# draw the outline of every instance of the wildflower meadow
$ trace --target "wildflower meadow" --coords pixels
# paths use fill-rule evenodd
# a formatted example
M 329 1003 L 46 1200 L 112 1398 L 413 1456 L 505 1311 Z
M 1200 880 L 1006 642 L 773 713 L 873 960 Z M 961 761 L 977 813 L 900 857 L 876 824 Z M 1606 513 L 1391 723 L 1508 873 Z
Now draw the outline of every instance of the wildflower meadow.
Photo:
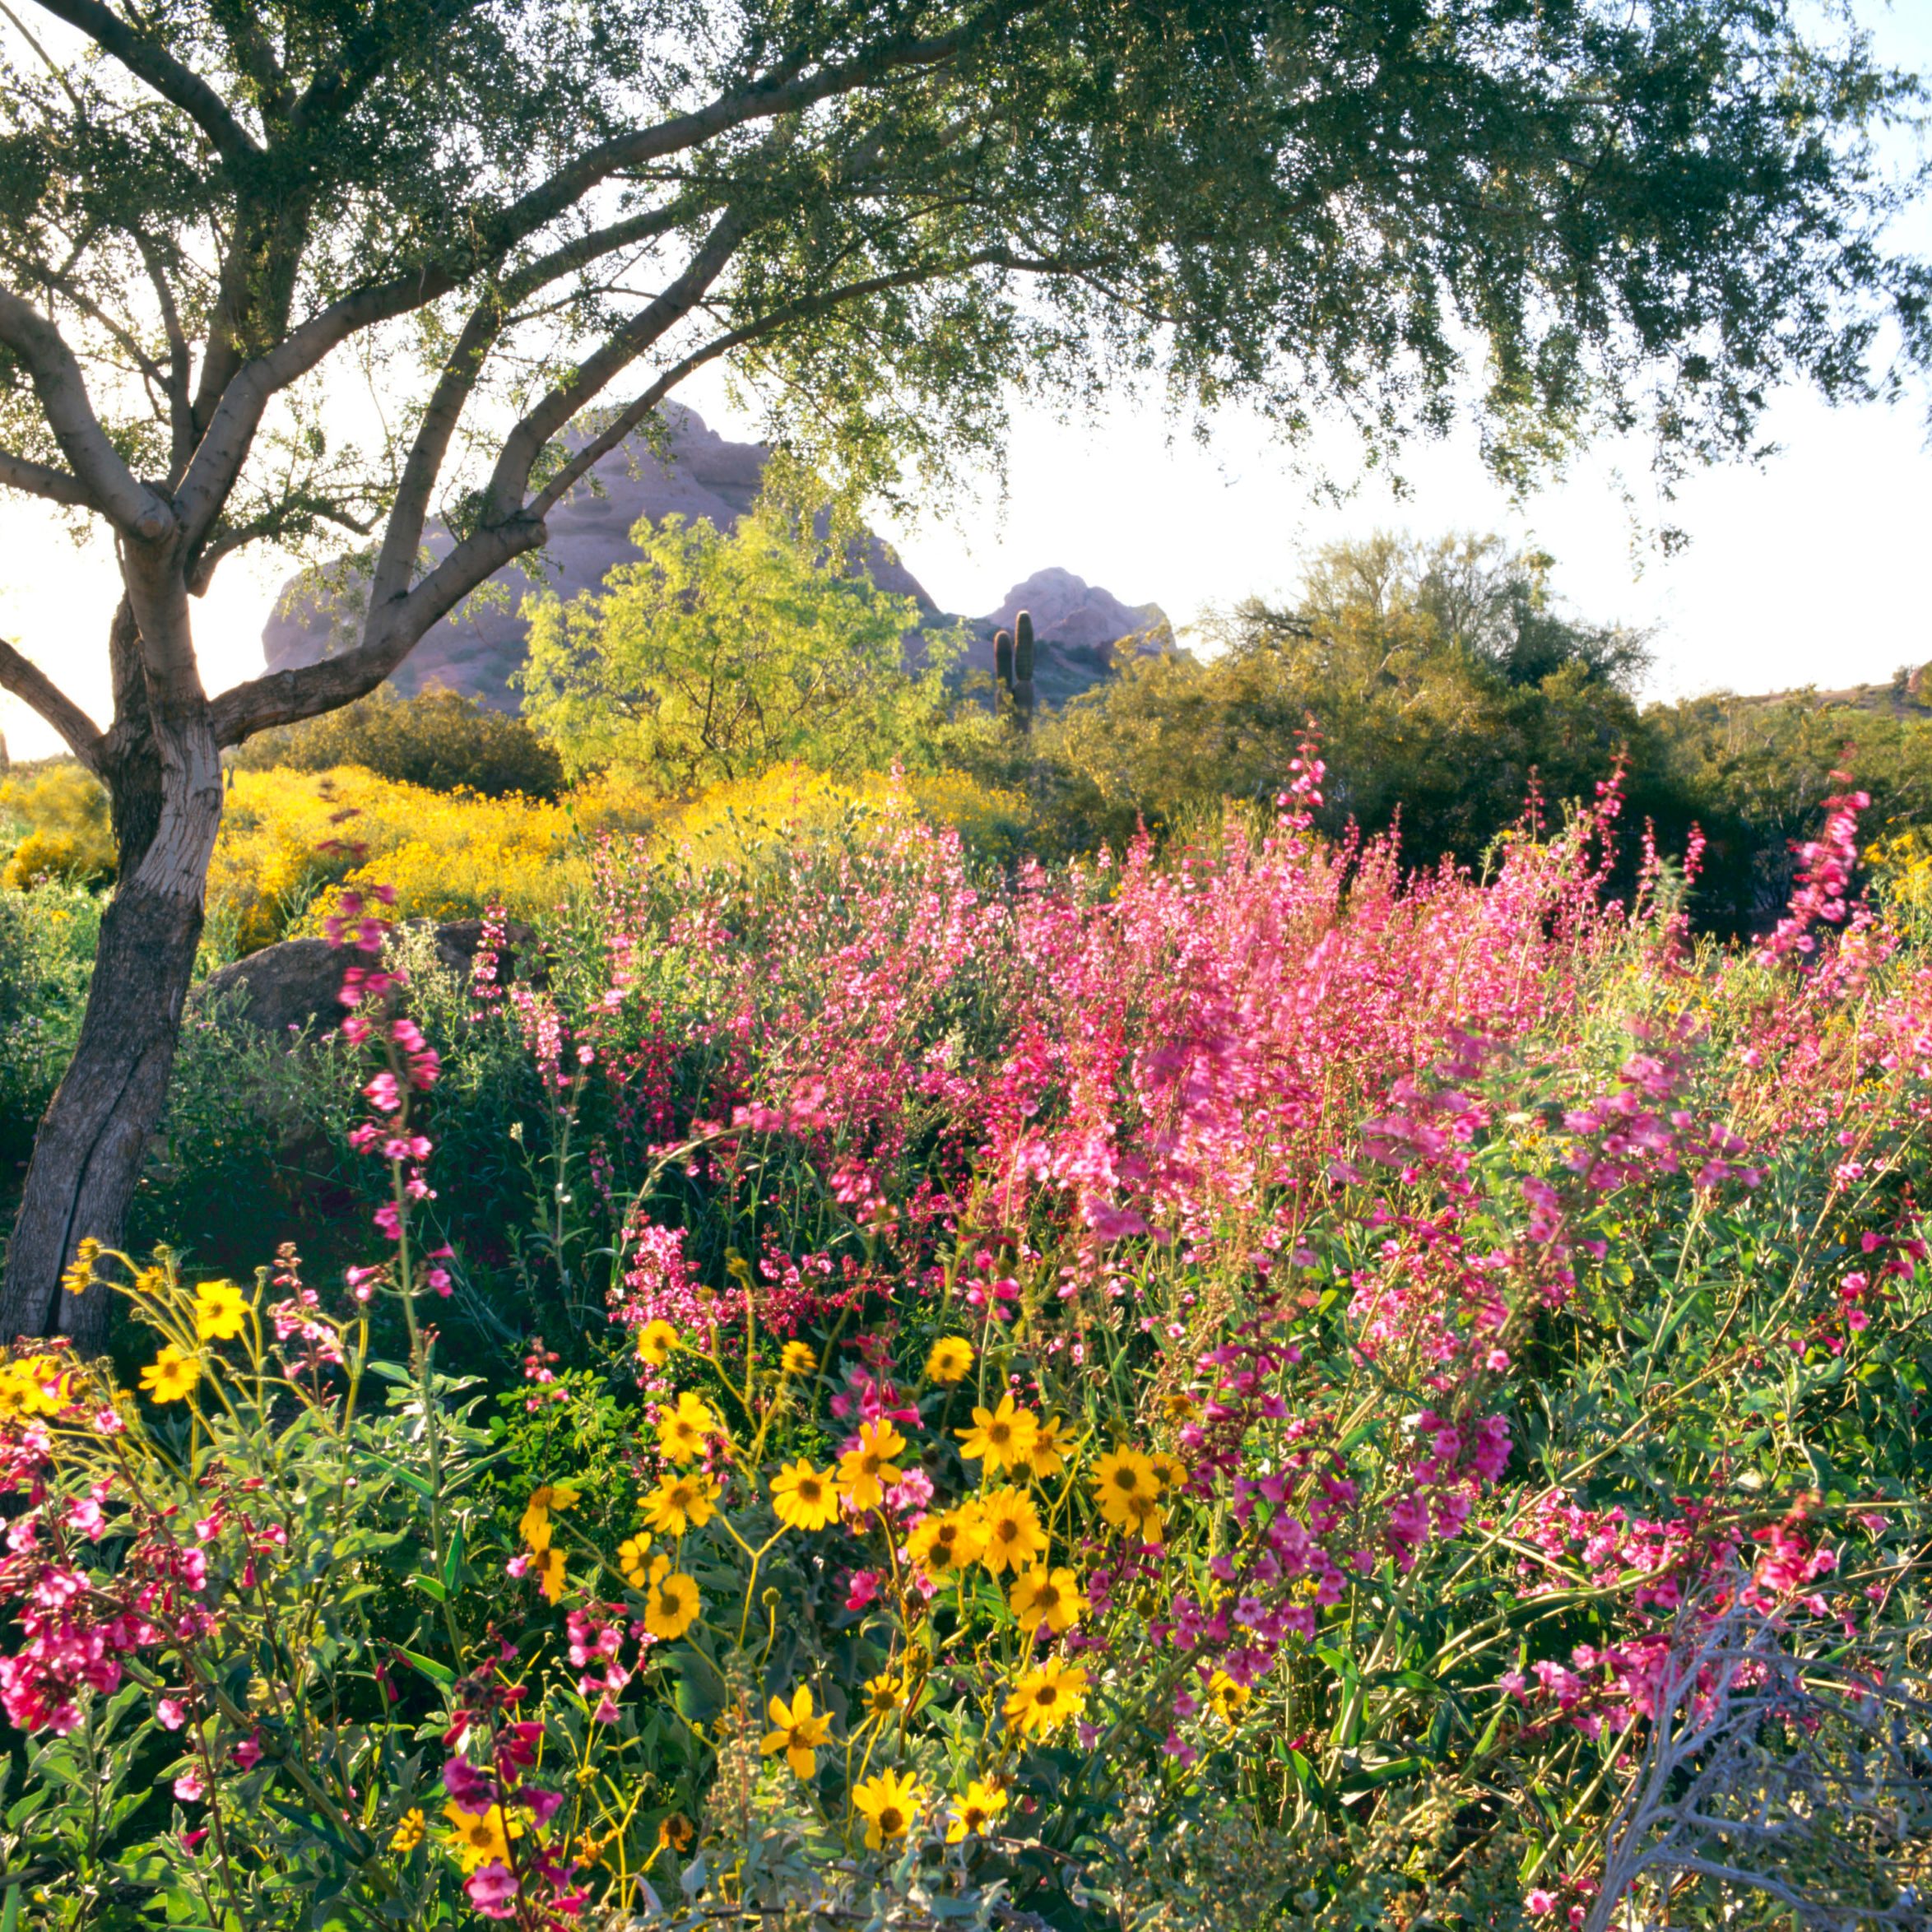
M 1693 939 L 1683 907 L 1698 862 L 1634 839 L 1635 892 L 1609 891 L 1624 832 L 1614 783 L 1558 829 L 1521 828 L 1486 871 L 1404 875 L 1391 843 L 1317 835 L 1322 764 L 1311 742 L 1273 812 L 1060 869 L 973 861 L 954 829 L 889 809 L 748 861 L 666 862 L 629 834 L 602 834 L 538 983 L 509 969 L 499 912 L 468 982 L 439 981 L 376 885 L 346 893 L 326 923 L 343 968 L 341 1026 L 318 1052 L 365 1182 L 346 1266 L 313 1270 L 287 1242 L 248 1278 L 211 1276 L 186 1252 L 81 1249 L 68 1286 L 111 1281 L 121 1310 L 110 1358 L 23 1344 L 0 1370 L 4 1713 L 17 1740 L 2 1818 L 7 1928 L 714 1925 L 1337 1928 L 1923 1924 L 1932 1859 L 1925 1673 L 1929 1306 L 1920 1190 L 1932 1097 L 1932 964 L 1906 918 L 1851 893 L 1860 798 L 1834 798 L 1784 922 L 1749 951 Z M 466 1201 L 485 1184 L 478 1069 L 513 1066 L 525 1102 L 490 1131 L 514 1156 L 523 1225 L 497 1252 Z

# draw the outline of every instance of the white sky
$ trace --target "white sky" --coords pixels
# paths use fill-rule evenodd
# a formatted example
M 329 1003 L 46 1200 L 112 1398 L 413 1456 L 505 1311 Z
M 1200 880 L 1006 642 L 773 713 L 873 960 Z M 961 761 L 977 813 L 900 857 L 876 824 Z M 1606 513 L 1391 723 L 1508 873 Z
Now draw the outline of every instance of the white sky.
M 1228 412 L 1204 450 L 1132 400 L 1071 426 L 1033 416 L 1015 423 L 1005 506 L 985 491 L 953 521 L 885 531 L 940 608 L 970 614 L 993 609 L 1010 586 L 1039 569 L 1060 564 L 1132 603 L 1156 601 L 1182 625 L 1208 606 L 1291 588 L 1307 549 L 1335 536 L 1397 522 L 1428 535 L 1453 528 L 1493 530 L 1553 554 L 1556 588 L 1585 616 L 1656 627 L 1655 696 L 1880 681 L 1898 666 L 1931 660 L 1932 462 L 1923 394 L 1901 406 L 1828 409 L 1806 393 L 1777 397 L 1766 427 L 1779 451 L 1760 467 L 1730 466 L 1690 478 L 1668 507 L 1650 495 L 1643 450 L 1597 450 L 1521 511 L 1513 510 L 1483 470 L 1471 434 L 1408 453 L 1409 499 L 1396 503 L 1379 484 L 1337 509 L 1317 504 L 1254 418 Z M 0 629 L 102 718 L 106 711 L 103 640 L 118 587 L 105 545 L 77 550 L 53 515 L 15 498 L 0 502 Z M 261 669 L 260 632 L 286 561 L 258 555 L 229 561 L 195 615 L 207 682 L 220 689 Z M 1886 59 L 1932 72 L 1932 0 L 1857 0 Z M 56 750 L 53 735 L 12 697 L 0 694 L 0 725 L 16 757 Z M 750 435 L 708 384 L 688 398 L 722 433 Z M 1643 530 L 1665 520 L 1689 532 L 1688 549 L 1665 560 Z M 1932 208 L 1920 207 L 1905 239 L 1932 253 Z

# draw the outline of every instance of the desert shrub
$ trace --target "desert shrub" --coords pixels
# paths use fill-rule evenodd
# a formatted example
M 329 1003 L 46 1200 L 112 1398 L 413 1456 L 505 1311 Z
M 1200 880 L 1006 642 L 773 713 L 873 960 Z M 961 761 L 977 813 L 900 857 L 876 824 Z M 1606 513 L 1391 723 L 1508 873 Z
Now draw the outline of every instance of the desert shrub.
M 351 765 L 401 783 L 443 792 L 467 791 L 486 797 L 518 796 L 550 800 L 563 788 L 563 769 L 556 752 L 522 718 L 446 689 L 434 688 L 404 698 L 388 685 L 337 712 L 258 734 L 239 749 L 235 761 L 244 769 L 285 769 L 317 773 Z
M 0 1204 L 12 1203 L 31 1151 L 34 1132 L 63 1073 L 77 1036 L 98 926 L 99 906 L 95 894 L 81 886 L 45 884 L 27 892 L 0 888 Z
M 24 890 L 46 880 L 85 885 L 104 885 L 115 875 L 116 853 L 105 792 L 91 774 L 77 764 L 57 762 L 31 773 L 0 779 L 0 853 L 5 854 L 0 888 Z

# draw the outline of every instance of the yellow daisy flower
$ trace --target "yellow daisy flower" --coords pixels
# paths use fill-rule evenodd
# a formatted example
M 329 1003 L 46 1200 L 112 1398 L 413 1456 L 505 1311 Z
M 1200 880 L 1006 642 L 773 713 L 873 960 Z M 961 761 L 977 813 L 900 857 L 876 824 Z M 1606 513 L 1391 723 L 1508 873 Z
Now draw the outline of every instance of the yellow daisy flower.
M 1221 1670 L 1215 1670 L 1210 1681 L 1206 1693 L 1208 1703 L 1229 1726 L 1236 1723 L 1253 1695 L 1252 1688 L 1241 1684 Z
M 519 1823 L 506 1818 L 500 1806 L 493 1805 L 483 1811 L 471 1811 L 451 1802 L 444 1806 L 443 1814 L 449 1827 L 452 1850 L 465 1870 L 471 1871 L 490 1862 L 509 1862 L 510 1837 L 522 1835 Z
M 1158 1498 L 1159 1482 L 1150 1459 L 1138 1451 L 1122 1448 L 1099 1457 L 1092 1479 L 1102 1516 L 1110 1525 L 1123 1530 L 1136 1526 L 1137 1504 L 1144 1499 Z
M 931 1382 L 950 1386 L 959 1382 L 971 1369 L 974 1358 L 973 1346 L 963 1337 L 943 1337 L 933 1343 L 925 1362 L 925 1375 Z
M 426 1822 L 425 1814 L 420 1807 L 411 1807 L 403 1814 L 391 1837 L 389 1846 L 392 1851 L 406 1854 L 412 1851 L 422 1842 L 426 1833 Z
M 1038 1433 L 1038 1421 L 1030 1411 L 1018 1408 L 1010 1392 L 1005 1396 L 996 1410 L 977 1406 L 973 1412 L 974 1426 L 969 1429 L 954 1432 L 960 1437 L 962 1456 L 983 1461 L 987 1475 L 1010 1470 L 1024 1474 Z
M 198 1381 L 202 1372 L 198 1359 L 171 1344 L 161 1348 L 156 1360 L 142 1371 L 139 1387 L 159 1404 L 185 1399 Z
M 1066 1665 L 1059 1658 L 1050 1658 L 1039 1666 L 1022 1674 L 1002 1707 L 1008 1721 L 1024 1735 L 1048 1733 L 1084 1708 L 1087 1679 L 1084 1667 Z
M 852 1793 L 852 1806 L 868 1820 L 864 1841 L 869 1849 L 879 1850 L 907 1835 L 924 1802 L 924 1794 L 916 1778 L 888 1771 L 857 1786 Z
M 959 1843 L 967 1837 L 983 1833 L 1005 1809 L 1007 1800 L 1003 1790 L 976 1780 L 970 1781 L 966 1794 L 954 1801 L 954 1814 L 948 1826 L 947 1842 Z
M 709 1404 L 691 1391 L 680 1393 L 675 1405 L 661 1410 L 657 1426 L 660 1451 L 679 1464 L 694 1461 L 703 1454 L 708 1441 L 722 1433 L 721 1423 Z
M 859 1447 L 845 1452 L 839 1460 L 839 1475 L 853 1507 L 863 1514 L 877 1508 L 883 1500 L 885 1489 L 900 1481 L 902 1472 L 891 1460 L 904 1450 L 907 1442 L 889 1419 L 862 1424 L 859 1433 Z
M 814 1712 L 812 1695 L 808 1685 L 797 1686 L 789 1707 L 782 1698 L 773 1697 L 769 1704 L 768 1719 L 773 1728 L 763 1738 L 762 1752 L 767 1757 L 783 1751 L 795 1776 L 807 1780 L 815 1773 L 815 1749 L 827 1743 L 829 1730 L 829 1717 Z
M 626 1582 L 634 1589 L 645 1589 L 648 1580 L 646 1561 L 653 1540 L 648 1532 L 640 1531 L 638 1535 L 622 1542 L 617 1552 L 620 1567 Z
M 1048 1540 L 1030 1498 L 1024 1492 L 1009 1484 L 981 1499 L 982 1518 L 985 1530 L 985 1544 L 980 1559 L 996 1577 L 1010 1567 L 1018 1572 L 1047 1549 Z
M 1078 1578 L 1070 1568 L 1052 1569 L 1036 1565 L 1023 1575 L 1016 1575 L 1009 1603 L 1021 1629 L 1030 1635 L 1043 1622 L 1057 1636 L 1072 1628 L 1090 1606 L 1080 1589 Z
M 713 1478 L 699 1473 L 685 1473 L 664 1479 L 642 1504 L 643 1516 L 652 1528 L 672 1537 L 681 1537 L 689 1527 L 702 1527 L 714 1514 L 718 1488 Z
M 669 1558 L 661 1554 L 652 1561 L 644 1620 L 648 1631 L 662 1640 L 674 1641 L 681 1637 L 699 1615 L 701 1598 L 694 1579 L 685 1572 L 671 1572 Z
M 561 1545 L 552 1543 L 541 1555 L 536 1572 L 538 1584 L 546 1601 L 554 1605 L 560 1600 L 565 1586 L 566 1553 Z
M 931 1580 L 938 1581 L 964 1571 L 980 1558 L 986 1548 L 986 1526 L 978 1506 L 968 1502 L 949 1512 L 928 1514 L 911 1532 L 908 1546 L 911 1558 Z
M 518 1527 L 525 1546 L 533 1553 L 541 1555 L 549 1549 L 552 1540 L 550 1514 L 567 1510 L 578 1499 L 580 1493 L 573 1484 L 564 1484 L 540 1485 L 531 1493 Z
M 781 1372 L 787 1377 L 802 1377 L 814 1373 L 818 1365 L 815 1353 L 806 1343 L 794 1340 L 785 1343 L 781 1353 Z
M 197 1335 L 203 1340 L 225 1340 L 237 1338 L 243 1331 L 248 1303 L 242 1290 L 232 1281 L 217 1280 L 202 1284 L 196 1290 L 195 1315 Z
M 862 1688 L 862 1706 L 867 1717 L 883 1721 L 895 1716 L 905 1702 L 906 1693 L 905 1680 L 903 1674 L 888 1670 L 879 1674 L 866 1681 Z
M 815 1470 L 808 1459 L 801 1458 L 775 1475 L 771 1486 L 773 1505 L 780 1521 L 790 1528 L 803 1531 L 821 1530 L 837 1521 L 842 1493 L 836 1480 L 836 1469 Z
M 636 1334 L 635 1345 L 638 1354 L 647 1363 L 654 1367 L 663 1367 L 680 1340 L 677 1331 L 671 1323 L 660 1317 L 648 1321 Z
M 1034 1441 L 1026 1457 L 1028 1469 L 1036 1480 L 1044 1481 L 1064 1473 L 1070 1443 L 1070 1432 L 1064 1419 L 1052 1415 L 1038 1423 Z

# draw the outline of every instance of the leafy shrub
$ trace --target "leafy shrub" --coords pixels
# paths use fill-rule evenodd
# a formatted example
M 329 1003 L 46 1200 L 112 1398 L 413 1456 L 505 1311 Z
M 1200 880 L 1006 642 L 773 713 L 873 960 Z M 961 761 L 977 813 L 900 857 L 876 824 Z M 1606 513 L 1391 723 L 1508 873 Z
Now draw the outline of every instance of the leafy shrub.
M 31 775 L 0 779 L 0 851 L 7 854 L 0 875 L 0 889 L 26 889 L 47 880 L 81 885 L 100 885 L 113 879 L 117 864 L 106 793 L 90 773 L 76 763 L 56 762 Z
M 12 1518 L 0 1585 L 21 1617 L 0 1682 L 32 1762 L 1 1845 L 30 1925 L 67 1929 L 108 1911 L 251 1927 L 651 1917 L 1134 1928 L 1605 1925 L 1626 1902 L 1599 1893 L 1623 1799 L 1642 1795 L 1652 1712 L 1702 1711 L 1734 1749 L 1734 1686 L 1866 1687 L 1821 1729 L 1753 1720 L 1753 1772 L 1781 1790 L 1883 1714 L 1898 1751 L 1865 1762 L 1857 1828 L 1786 1874 L 1822 1916 L 1902 1911 L 1932 1836 L 1912 1758 L 1923 1751 L 1932 1299 L 1919 1188 L 1932 1108 L 1932 959 L 1841 895 L 1858 808 L 1841 801 L 1776 945 L 1753 955 L 1692 946 L 1651 866 L 1634 903 L 1605 903 L 1614 796 L 1552 840 L 1506 839 L 1490 885 L 1442 873 L 1404 886 L 1387 847 L 1329 848 L 1310 830 L 1321 772 L 1306 755 L 1284 811 L 1160 863 L 1151 849 L 989 890 L 954 836 L 891 811 L 702 874 L 645 865 L 612 841 L 555 944 L 549 982 L 433 992 L 402 954 L 363 954 L 341 1061 L 364 1258 L 326 1285 L 286 1252 L 247 1289 L 154 1262 L 91 1256 L 128 1302 L 142 1396 L 52 1349 L 0 1370 Z M 1695 1927 L 1753 1922 L 1752 1873 L 1636 1815 L 1618 1841 L 1634 1911 Z M 504 1297 L 484 1298 L 466 1204 L 490 1139 L 529 1187 Z M 1748 1611 L 1756 1674 L 1699 1676 Z M 510 1046 L 530 1081 L 503 1122 Z
M 12 1202 L 31 1151 L 34 1132 L 72 1054 L 84 1007 L 98 925 L 99 907 L 95 895 L 81 886 L 45 884 L 27 893 L 0 888 L 0 1204 Z
M 401 783 L 440 792 L 468 792 L 488 797 L 554 798 L 563 787 L 563 769 L 556 751 L 521 717 L 490 708 L 474 699 L 445 689 L 430 689 L 406 698 L 387 685 L 337 712 L 259 734 L 240 748 L 235 760 L 244 769 L 285 769 L 317 773 L 351 765 Z

